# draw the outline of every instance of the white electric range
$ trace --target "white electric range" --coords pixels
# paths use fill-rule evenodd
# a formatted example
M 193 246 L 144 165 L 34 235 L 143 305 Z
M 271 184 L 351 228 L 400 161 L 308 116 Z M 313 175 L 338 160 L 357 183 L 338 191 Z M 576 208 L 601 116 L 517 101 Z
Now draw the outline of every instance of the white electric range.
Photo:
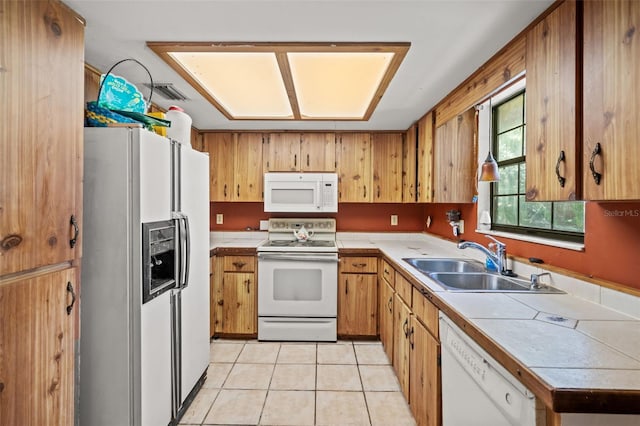
M 336 219 L 309 219 L 284 218 L 280 219 L 269 219 L 268 240 L 257 248 L 258 254 L 258 340 L 294 341 L 336 341 L 337 337 L 336 318 L 337 314 L 337 278 L 338 250 L 336 242 Z M 296 238 L 295 233 L 302 233 L 309 236 L 303 241 Z

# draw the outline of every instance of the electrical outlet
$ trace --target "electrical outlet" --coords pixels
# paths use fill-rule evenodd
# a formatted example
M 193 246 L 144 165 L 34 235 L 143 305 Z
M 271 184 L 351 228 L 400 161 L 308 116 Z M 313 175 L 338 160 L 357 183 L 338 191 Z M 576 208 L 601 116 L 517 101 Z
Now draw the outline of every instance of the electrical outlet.
M 459 220 L 458 222 L 459 234 L 463 234 L 464 232 L 464 220 Z
M 216 224 L 223 224 L 223 214 L 216 214 Z
M 391 215 L 391 225 L 393 226 L 397 226 L 398 224 L 398 215 Z

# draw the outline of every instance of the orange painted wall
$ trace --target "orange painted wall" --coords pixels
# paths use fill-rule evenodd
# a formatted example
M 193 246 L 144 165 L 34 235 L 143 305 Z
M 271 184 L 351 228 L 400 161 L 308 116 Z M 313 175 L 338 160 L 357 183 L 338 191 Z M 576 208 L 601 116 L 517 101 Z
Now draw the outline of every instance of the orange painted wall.
M 581 252 L 509 239 L 502 239 L 507 245 L 508 254 L 525 258 L 534 257 L 543 259 L 545 263 L 566 269 L 587 277 L 603 279 L 640 291 L 640 203 L 604 203 L 588 202 L 586 206 L 586 224 L 585 251 Z M 365 232 L 426 232 L 455 241 L 451 228 L 446 219 L 446 210 L 459 209 L 465 222 L 465 233 L 462 238 L 486 245 L 488 241 L 482 234 L 475 233 L 476 223 L 476 204 L 340 204 L 338 214 L 286 214 L 263 213 L 263 203 L 211 203 L 211 231 L 241 231 L 248 227 L 254 230 L 259 229 L 259 221 L 274 217 L 336 217 L 338 231 Z M 224 214 L 224 225 L 215 225 L 215 216 L 218 212 Z M 399 225 L 391 227 L 390 214 L 399 214 Z M 430 215 L 432 220 L 431 226 L 426 229 L 426 219 Z
M 237 231 L 244 230 L 248 227 L 254 230 L 259 229 L 259 220 L 265 220 L 271 217 L 335 217 L 338 231 L 365 232 L 422 232 L 424 227 L 423 222 L 423 206 L 415 204 L 376 204 L 340 203 L 338 213 L 326 214 L 299 214 L 265 213 L 263 209 L 263 203 L 255 202 L 245 203 L 218 202 L 210 204 L 210 227 L 212 231 Z M 398 226 L 390 226 L 390 214 L 398 214 Z M 218 213 L 224 214 L 224 224 L 220 225 L 215 224 L 215 218 Z
M 587 202 L 586 207 L 586 214 L 585 250 L 581 252 L 509 239 L 502 239 L 507 245 L 508 254 L 526 258 L 535 257 L 542 259 L 548 264 L 568 269 L 586 277 L 598 278 L 614 282 L 640 291 L 640 203 L 605 203 Z M 432 216 L 432 226 L 425 231 L 455 241 L 451 228 L 446 219 L 446 210 L 459 209 L 465 222 L 465 233 L 462 238 L 486 245 L 489 241 L 484 235 L 473 232 L 476 226 L 476 204 L 427 204 L 425 208 L 425 216 Z

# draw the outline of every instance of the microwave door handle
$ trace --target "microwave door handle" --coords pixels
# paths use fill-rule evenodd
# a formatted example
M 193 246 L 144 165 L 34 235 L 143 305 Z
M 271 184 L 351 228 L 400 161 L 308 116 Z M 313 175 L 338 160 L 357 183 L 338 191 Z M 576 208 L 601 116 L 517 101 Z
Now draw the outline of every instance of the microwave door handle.
M 321 210 L 322 208 L 323 201 L 322 182 L 321 180 L 320 180 L 316 182 L 317 205 L 316 206 L 317 210 Z

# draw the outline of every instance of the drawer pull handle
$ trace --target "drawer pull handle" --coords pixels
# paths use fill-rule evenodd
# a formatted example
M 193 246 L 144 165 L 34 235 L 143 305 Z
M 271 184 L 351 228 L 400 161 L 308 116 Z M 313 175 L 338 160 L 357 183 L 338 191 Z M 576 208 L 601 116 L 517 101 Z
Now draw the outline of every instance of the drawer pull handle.
M 239 269 L 243 268 L 246 264 L 245 262 L 233 262 L 232 265 Z
M 76 295 L 74 291 L 73 286 L 70 281 L 69 283 L 68 281 L 66 291 L 71 294 L 72 299 L 71 302 L 66 308 L 67 315 L 70 315 L 71 313 L 76 300 Z
M 345 280 L 345 294 L 348 294 L 348 280 Z
M 367 266 L 367 263 L 363 263 L 365 262 L 361 263 L 352 263 L 352 266 L 355 267 L 359 268 L 363 268 Z
M 555 168 L 555 172 L 558 180 L 561 187 L 565 187 L 566 178 L 560 175 L 560 164 L 566 160 L 564 150 L 562 150 L 557 160 L 557 162 Z
M 413 351 L 414 348 L 414 337 L 413 339 L 414 331 L 415 331 L 413 326 L 412 326 L 408 336 L 409 338 L 410 346 Z
M 602 174 L 596 171 L 595 168 L 594 164 L 595 158 L 596 156 L 601 154 L 602 148 L 601 150 L 601 145 L 600 143 L 596 143 L 595 147 L 592 153 L 589 163 L 590 170 L 591 172 L 596 185 L 599 185 L 602 177 Z
M 77 240 L 79 233 L 79 229 L 77 221 L 75 217 L 75 215 L 71 215 L 70 221 L 70 225 L 73 226 L 74 230 L 74 234 L 73 238 L 69 241 L 70 245 L 70 248 L 74 248 L 77 242 Z

